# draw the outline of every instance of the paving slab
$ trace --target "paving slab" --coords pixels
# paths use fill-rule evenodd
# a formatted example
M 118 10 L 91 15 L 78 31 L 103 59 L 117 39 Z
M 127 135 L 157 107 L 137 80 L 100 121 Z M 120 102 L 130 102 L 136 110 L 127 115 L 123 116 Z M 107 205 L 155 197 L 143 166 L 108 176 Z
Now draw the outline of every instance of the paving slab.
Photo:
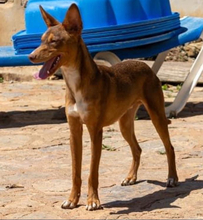
M 42 81 L 26 81 L 5 80 L 0 86 L 0 209 L 0 219 L 136 219 L 203 219 L 203 117 L 203 87 L 196 87 L 185 108 L 169 126 L 169 130 L 176 154 L 177 167 L 180 183 L 177 188 L 165 188 L 167 173 L 167 161 L 163 146 L 146 112 L 142 107 L 138 114 L 138 120 L 135 120 L 135 133 L 143 151 L 138 176 L 138 181 L 136 185 L 124 187 L 119 184 L 125 178 L 131 163 L 131 150 L 121 136 L 117 123 L 104 129 L 103 141 L 104 147 L 100 167 L 100 180 L 99 193 L 101 202 L 104 210 L 89 212 L 85 210 L 90 157 L 90 139 L 86 128 L 84 126 L 83 149 L 82 193 L 78 208 L 71 210 L 64 210 L 60 208 L 62 201 L 68 198 L 71 188 L 71 160 L 69 140 L 69 126 L 65 119 L 64 108 L 65 85 L 63 80 L 52 81 L 48 80 Z M 165 103 L 171 103 L 178 90 L 172 85 L 165 93 Z

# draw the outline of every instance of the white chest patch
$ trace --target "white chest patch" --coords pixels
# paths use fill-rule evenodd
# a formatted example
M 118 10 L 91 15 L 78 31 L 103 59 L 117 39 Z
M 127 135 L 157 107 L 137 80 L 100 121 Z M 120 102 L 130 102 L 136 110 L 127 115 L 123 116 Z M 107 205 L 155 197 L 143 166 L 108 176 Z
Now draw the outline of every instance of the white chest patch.
M 87 111 L 88 107 L 88 105 L 85 101 L 81 93 L 81 91 L 77 91 L 76 96 L 75 94 L 76 104 L 77 110 L 81 113 L 85 113 Z
M 75 69 L 71 67 L 63 67 L 64 75 L 66 82 L 72 91 L 73 92 L 76 103 L 73 105 L 68 107 L 68 114 L 72 116 L 79 116 L 83 118 L 87 113 L 88 109 L 88 105 L 85 101 L 83 96 L 82 95 L 81 91 L 76 89 L 80 82 L 80 73 Z
M 68 114 L 75 117 L 80 116 L 82 118 L 83 118 L 87 115 L 88 111 L 88 105 L 84 100 L 82 96 L 80 91 L 76 91 L 78 92 L 75 94 L 76 103 L 73 105 L 68 107 Z

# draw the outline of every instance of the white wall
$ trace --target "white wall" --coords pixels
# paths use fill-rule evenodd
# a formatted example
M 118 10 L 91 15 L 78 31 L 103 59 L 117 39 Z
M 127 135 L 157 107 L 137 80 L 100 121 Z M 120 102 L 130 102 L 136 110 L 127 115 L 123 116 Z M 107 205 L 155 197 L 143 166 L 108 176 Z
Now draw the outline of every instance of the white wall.
M 19 31 L 23 29 L 25 29 L 24 20 L 24 8 L 22 4 L 21 0 L 13 0 L 15 1 L 10 0 L 4 4 L 0 4 L 0 46 L 12 45 L 11 39 L 12 35 Z
M 203 0 L 170 0 L 172 11 L 177 12 L 178 12 L 182 15 L 180 16 L 190 16 L 203 17 Z

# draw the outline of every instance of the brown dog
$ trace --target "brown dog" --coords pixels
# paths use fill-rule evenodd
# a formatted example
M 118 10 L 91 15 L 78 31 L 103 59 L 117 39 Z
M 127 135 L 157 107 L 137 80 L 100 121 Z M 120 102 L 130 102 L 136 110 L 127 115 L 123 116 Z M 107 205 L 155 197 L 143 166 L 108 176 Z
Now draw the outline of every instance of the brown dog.
M 69 199 L 62 204 L 62 208 L 73 208 L 77 206 L 81 191 L 82 132 L 83 133 L 82 124 L 86 124 L 91 140 L 91 148 L 92 154 L 91 159 L 90 174 L 88 184 L 88 189 L 87 210 L 95 210 L 101 208 L 98 193 L 98 175 L 99 165 L 102 147 L 102 132 L 103 128 L 119 120 L 120 129 L 123 136 L 130 146 L 133 158 L 131 167 L 127 176 L 122 183 L 123 186 L 134 184 L 137 178 L 137 173 L 140 162 L 141 149 L 136 139 L 134 132 L 134 119 L 136 111 L 141 104 L 144 104 L 161 139 L 165 147 L 168 161 L 168 177 L 167 186 L 175 186 L 178 180 L 176 169 L 174 149 L 170 141 L 168 129 L 168 121 L 165 115 L 163 95 L 159 79 L 147 65 L 141 62 L 135 61 L 130 61 L 122 62 L 111 67 L 97 66 L 91 57 L 81 37 L 82 27 L 81 17 L 77 6 L 73 3 L 70 7 L 62 24 L 57 21 L 40 7 L 42 15 L 49 29 L 42 36 L 42 42 L 40 46 L 30 54 L 29 58 L 34 63 L 38 63 L 45 62 L 39 73 L 34 76 L 37 78 L 44 79 L 52 75 L 61 66 L 67 87 L 66 98 L 66 113 L 70 128 L 70 142 L 72 157 L 72 190 Z

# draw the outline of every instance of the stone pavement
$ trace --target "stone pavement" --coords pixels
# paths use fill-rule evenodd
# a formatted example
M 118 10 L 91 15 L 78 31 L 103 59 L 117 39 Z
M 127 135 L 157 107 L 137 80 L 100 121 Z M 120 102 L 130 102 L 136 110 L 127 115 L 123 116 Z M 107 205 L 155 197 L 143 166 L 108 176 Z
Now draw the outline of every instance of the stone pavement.
M 103 149 L 100 167 L 100 184 L 99 189 L 100 199 L 104 209 L 91 212 L 85 210 L 87 191 L 87 180 L 89 172 L 90 150 L 90 140 L 86 128 L 84 127 L 83 171 L 82 176 L 83 181 L 81 198 L 78 208 L 71 210 L 64 210 L 60 208 L 62 201 L 68 198 L 71 187 L 71 162 L 69 140 L 69 127 L 65 120 L 64 109 L 64 100 L 65 88 L 63 80 L 53 81 L 5 81 L 0 84 L 0 203 L 0 219 L 133 219 L 190 219 L 203 219 L 203 114 L 203 87 L 196 87 L 194 92 L 187 105 L 177 119 L 172 119 L 172 124 L 168 126 L 176 154 L 177 166 L 180 183 L 176 188 L 165 188 L 167 173 L 167 162 L 163 146 L 144 109 L 138 111 L 138 120 L 135 120 L 135 132 L 143 151 L 137 185 L 124 187 L 120 185 L 127 173 L 131 163 L 131 156 L 130 149 L 121 136 L 117 124 L 105 128 L 103 139 Z M 171 87 L 165 92 L 165 98 L 167 103 L 171 102 L 176 92 L 176 87 Z

